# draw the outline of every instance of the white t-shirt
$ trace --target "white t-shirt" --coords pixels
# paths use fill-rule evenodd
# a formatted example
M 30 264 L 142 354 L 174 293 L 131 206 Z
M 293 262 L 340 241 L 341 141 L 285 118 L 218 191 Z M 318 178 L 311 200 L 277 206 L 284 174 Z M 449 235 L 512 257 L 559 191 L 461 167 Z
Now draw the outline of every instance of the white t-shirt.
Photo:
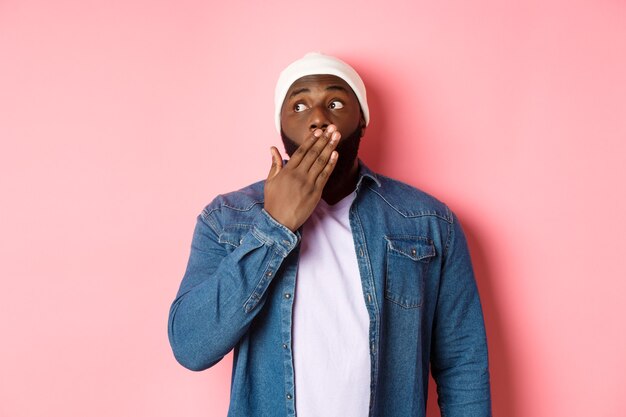
M 366 308 L 349 219 L 349 208 L 356 195 L 355 191 L 335 204 L 329 206 L 322 198 L 303 227 L 295 291 L 293 321 L 293 349 L 295 380 L 295 404 L 298 417 L 318 417 L 322 416 L 363 417 L 368 415 L 370 387 L 369 316 Z

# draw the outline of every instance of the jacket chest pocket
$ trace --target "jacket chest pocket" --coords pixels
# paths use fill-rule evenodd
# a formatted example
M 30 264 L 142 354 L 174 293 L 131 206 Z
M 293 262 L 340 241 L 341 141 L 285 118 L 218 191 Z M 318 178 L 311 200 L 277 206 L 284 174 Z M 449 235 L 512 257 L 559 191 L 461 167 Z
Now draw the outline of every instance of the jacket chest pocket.
M 405 308 L 417 308 L 423 306 L 424 296 L 424 286 L 430 263 L 436 253 L 433 241 L 426 237 L 406 235 L 402 236 L 385 236 L 387 243 L 386 256 L 387 254 L 385 286 L 385 298 Z

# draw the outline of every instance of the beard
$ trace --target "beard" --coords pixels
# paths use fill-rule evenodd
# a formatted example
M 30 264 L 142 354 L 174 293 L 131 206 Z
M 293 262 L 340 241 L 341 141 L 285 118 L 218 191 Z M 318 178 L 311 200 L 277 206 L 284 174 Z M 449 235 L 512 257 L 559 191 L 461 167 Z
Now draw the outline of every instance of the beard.
M 335 149 L 338 153 L 336 164 L 326 184 L 326 185 L 339 183 L 348 177 L 358 155 L 358 151 L 362 134 L 362 129 L 359 125 L 350 135 L 341 138 Z M 300 145 L 286 135 L 281 126 L 281 136 L 286 152 L 291 158 Z

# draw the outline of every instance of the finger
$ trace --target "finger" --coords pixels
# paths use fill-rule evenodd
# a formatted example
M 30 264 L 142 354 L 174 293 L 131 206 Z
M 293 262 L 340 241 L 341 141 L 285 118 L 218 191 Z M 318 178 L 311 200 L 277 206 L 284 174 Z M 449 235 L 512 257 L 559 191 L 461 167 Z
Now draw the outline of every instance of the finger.
M 326 166 L 329 161 L 330 157 L 332 153 L 335 149 L 341 137 L 340 131 L 333 131 L 328 142 L 321 152 L 310 167 L 308 173 L 311 178 L 315 180 L 320 173 Z
M 270 179 L 274 177 L 274 176 L 278 174 L 282 168 L 283 163 L 281 154 L 280 153 L 276 147 L 272 146 L 271 148 L 270 146 L 270 151 L 272 158 L 272 164 L 268 175 L 268 179 Z
M 335 150 L 333 150 L 330 157 L 328 162 L 324 168 L 319 174 L 315 182 L 315 187 L 318 189 L 323 189 L 329 178 L 334 168 L 335 168 L 338 157 L 338 152 Z
M 310 148 L 303 157 L 298 167 L 299 168 L 308 172 L 317 159 L 322 153 L 325 147 L 329 144 L 331 136 L 336 129 L 336 126 L 330 125 L 319 138 Z
M 296 150 L 290 158 L 288 162 L 289 167 L 293 168 L 298 167 L 301 162 L 303 158 L 309 150 L 323 134 L 323 131 L 320 129 L 315 129 L 309 136 Z

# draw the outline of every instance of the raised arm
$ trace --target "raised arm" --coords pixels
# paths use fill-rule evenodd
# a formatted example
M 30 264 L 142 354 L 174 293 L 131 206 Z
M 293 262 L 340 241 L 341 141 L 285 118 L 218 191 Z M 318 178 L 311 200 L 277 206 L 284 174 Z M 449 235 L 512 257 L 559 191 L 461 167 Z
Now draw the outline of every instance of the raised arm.
M 178 292 L 170 308 L 168 323 L 168 337 L 175 357 L 180 364 L 189 369 L 199 371 L 209 368 L 221 360 L 243 336 L 265 302 L 265 293 L 275 274 L 286 256 L 298 244 L 299 232 L 294 233 L 276 221 L 263 209 L 255 218 L 252 226 L 235 249 L 229 253 L 219 241 L 219 236 L 206 219 L 207 212 L 198 215 L 192 241 L 189 261 Z
M 264 207 L 258 214 L 248 232 L 233 251 L 228 252 L 219 241 L 221 231 L 211 222 L 210 213 L 205 209 L 197 218 L 188 265 L 176 297 L 170 308 L 168 323 L 168 337 L 176 359 L 186 368 L 197 371 L 206 369 L 217 363 L 232 349 L 245 333 L 265 302 L 267 289 L 283 261 L 300 240 L 299 227 L 305 222 L 321 198 L 322 191 L 336 164 L 338 154 L 334 150 L 341 136 L 333 124 L 324 131 L 317 129 L 309 134 L 285 166 L 277 149 L 272 147 L 272 165 L 264 185 Z

